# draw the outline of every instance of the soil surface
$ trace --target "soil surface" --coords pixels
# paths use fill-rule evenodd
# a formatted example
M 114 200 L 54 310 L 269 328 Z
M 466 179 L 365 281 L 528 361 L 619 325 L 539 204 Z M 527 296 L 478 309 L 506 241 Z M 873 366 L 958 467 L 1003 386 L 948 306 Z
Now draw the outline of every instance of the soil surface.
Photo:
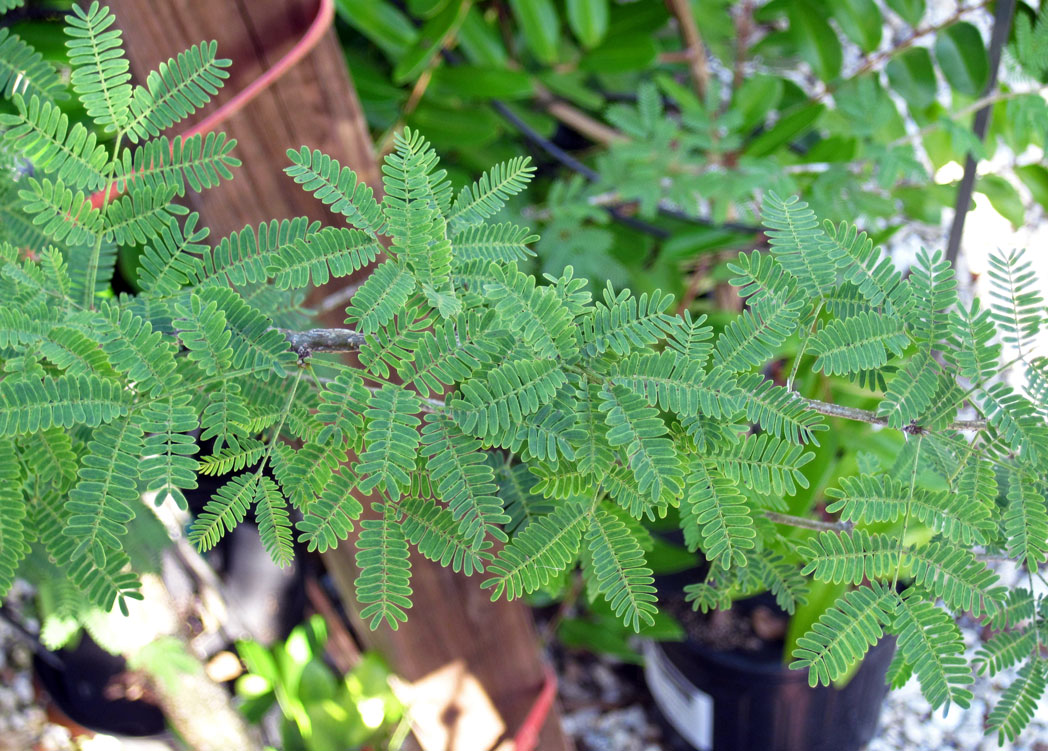
M 722 651 L 731 651 L 749 653 L 769 653 L 776 650 L 781 654 L 788 621 L 786 615 L 764 597 L 737 602 L 731 609 L 703 613 L 695 611 L 681 593 L 669 591 L 660 600 L 660 607 L 679 621 L 683 627 L 689 639 L 703 646 Z

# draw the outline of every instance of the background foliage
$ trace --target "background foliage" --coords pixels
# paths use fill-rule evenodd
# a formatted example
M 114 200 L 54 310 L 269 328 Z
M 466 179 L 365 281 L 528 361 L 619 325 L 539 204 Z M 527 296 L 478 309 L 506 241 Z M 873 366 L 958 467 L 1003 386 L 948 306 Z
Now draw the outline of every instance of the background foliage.
M 971 117 L 991 80 L 987 48 L 979 29 L 989 25 L 988 3 L 862 2 L 685 2 L 619 3 L 606 0 L 531 3 L 438 1 L 400 4 L 339 0 L 346 55 L 367 115 L 381 144 L 402 122 L 422 130 L 454 163 L 452 182 L 465 184 L 469 172 L 527 151 L 551 166 L 531 200 L 540 202 L 526 217 L 529 224 L 540 222 L 539 269 L 556 274 L 568 263 L 582 276 L 684 292 L 680 267 L 693 267 L 701 253 L 751 244 L 764 188 L 803 196 L 821 216 L 851 216 L 880 243 L 897 232 L 934 237 L 944 209 L 954 205 L 959 175 L 931 176 L 950 162 L 962 163 L 968 150 L 1004 163 L 1002 171 L 980 177 L 976 186 L 1013 225 L 1023 224 L 1025 205 L 1045 206 L 1048 175 L 1035 155 L 1044 144 L 1044 100 L 1038 94 L 1045 74 L 1034 8 L 1020 1 L 1004 59 L 1004 83 L 987 92 L 994 109 L 985 146 L 971 133 Z M 625 204 L 620 214 L 637 215 L 659 228 L 642 232 L 610 221 L 606 208 Z M 549 138 L 564 158 L 535 144 Z M 572 178 L 552 167 L 569 164 Z

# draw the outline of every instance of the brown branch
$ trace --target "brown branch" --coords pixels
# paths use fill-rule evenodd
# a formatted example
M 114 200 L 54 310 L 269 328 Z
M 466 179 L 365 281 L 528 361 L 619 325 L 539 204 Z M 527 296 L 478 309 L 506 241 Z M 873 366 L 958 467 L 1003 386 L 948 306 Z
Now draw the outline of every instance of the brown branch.
M 667 0 L 669 6 L 676 17 L 680 26 L 681 33 L 685 41 L 688 54 L 689 71 L 693 80 L 700 102 L 704 104 L 709 86 L 710 76 L 708 62 L 702 38 L 696 23 L 690 3 L 686 0 Z
M 548 113 L 559 121 L 595 142 L 606 146 L 616 143 L 624 143 L 631 140 L 615 129 L 592 117 L 570 104 L 556 98 L 542 86 L 536 86 L 536 101 L 543 106 Z
M 733 68 L 732 87 L 733 92 L 738 91 L 744 81 L 744 66 L 747 59 L 750 39 L 753 32 L 753 8 L 751 0 L 746 0 L 739 8 L 736 19 L 736 54 Z
M 301 332 L 284 329 L 274 329 L 283 334 L 287 339 L 291 349 L 303 360 L 318 352 L 337 353 L 344 353 L 357 352 L 366 341 L 364 334 L 348 329 L 313 329 Z

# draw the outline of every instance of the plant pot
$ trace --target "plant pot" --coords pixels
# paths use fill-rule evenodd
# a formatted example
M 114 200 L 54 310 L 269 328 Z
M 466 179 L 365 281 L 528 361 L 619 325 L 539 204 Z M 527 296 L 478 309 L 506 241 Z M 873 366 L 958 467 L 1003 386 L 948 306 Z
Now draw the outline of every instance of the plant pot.
M 59 669 L 34 656 L 34 669 L 40 684 L 57 707 L 67 718 L 77 725 L 92 731 L 127 737 L 147 737 L 164 733 L 166 729 L 165 717 L 158 706 L 144 699 L 133 699 L 115 696 L 114 687 L 127 672 L 126 661 L 103 650 L 83 632 L 75 649 L 64 649 L 52 653 L 61 661 L 63 668 Z
M 894 638 L 886 637 L 873 647 L 851 680 L 841 688 L 808 685 L 807 671 L 788 670 L 779 655 L 769 655 L 767 650 L 752 654 L 717 650 L 690 640 L 679 642 L 648 642 L 645 647 L 645 678 L 656 704 L 670 729 L 678 735 L 676 748 L 709 751 L 858 751 L 874 736 L 882 703 L 888 691 L 885 676 L 894 651 Z

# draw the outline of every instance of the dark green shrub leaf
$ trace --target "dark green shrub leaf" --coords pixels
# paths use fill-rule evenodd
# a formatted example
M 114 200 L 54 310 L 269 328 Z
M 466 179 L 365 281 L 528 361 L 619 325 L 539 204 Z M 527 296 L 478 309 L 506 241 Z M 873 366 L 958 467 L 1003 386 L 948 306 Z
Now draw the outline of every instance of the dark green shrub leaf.
M 977 28 L 970 23 L 960 22 L 943 30 L 936 39 L 935 52 L 937 60 L 947 81 L 955 91 L 966 96 L 973 97 L 982 95 L 989 77 L 989 64 L 982 37 Z

